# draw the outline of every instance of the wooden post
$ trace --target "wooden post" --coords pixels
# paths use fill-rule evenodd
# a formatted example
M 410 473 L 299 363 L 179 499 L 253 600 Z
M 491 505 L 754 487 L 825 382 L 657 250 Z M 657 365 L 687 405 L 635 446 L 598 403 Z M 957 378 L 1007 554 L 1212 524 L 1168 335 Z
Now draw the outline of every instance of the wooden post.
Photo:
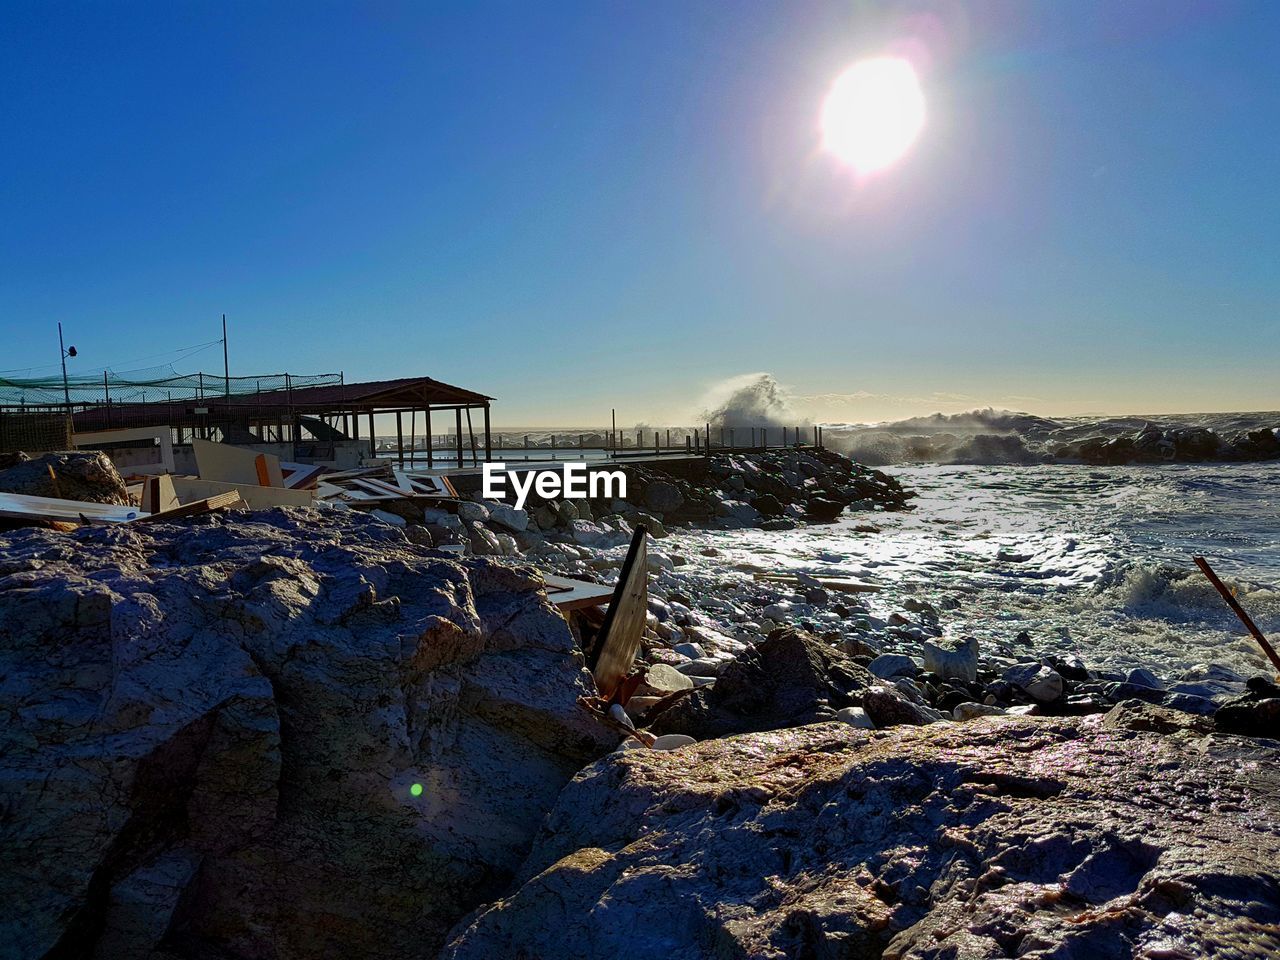
M 1225 586 L 1202 556 L 1193 556 L 1194 561 L 1260 646 L 1280 675 L 1280 657 L 1229 589 Z
M 483 406 L 484 414 L 485 452 L 486 461 L 492 461 L 492 445 L 490 421 L 490 405 L 487 401 Z
M 395 414 L 396 420 L 397 448 L 399 465 L 404 468 L 404 451 L 402 421 L 402 412 L 398 409 Z
M 428 468 L 432 469 L 434 465 L 434 438 L 432 433 L 431 416 L 431 408 L 429 404 L 424 408 L 424 417 L 425 419 L 424 428 L 426 436 L 428 457 Z
M 455 407 L 455 433 L 457 449 L 457 467 L 461 469 L 464 465 L 461 438 L 462 418 L 461 407 Z
M 666 433 L 666 445 L 669 449 L 671 446 L 671 432 L 669 428 L 667 428 Z
M 729 446 L 732 447 L 735 445 L 735 440 L 734 436 L 735 432 L 734 428 L 730 428 L 729 433 Z
M 376 443 L 376 432 L 375 428 L 374 415 L 372 409 L 368 413 L 369 433 L 371 457 L 376 458 L 377 454 Z
M 692 437 L 686 433 L 685 439 L 686 447 L 686 454 L 692 454 Z
M 473 467 L 478 466 L 477 453 L 477 447 L 471 415 L 471 405 L 466 406 L 466 413 L 469 447 L 470 445 L 472 463 Z

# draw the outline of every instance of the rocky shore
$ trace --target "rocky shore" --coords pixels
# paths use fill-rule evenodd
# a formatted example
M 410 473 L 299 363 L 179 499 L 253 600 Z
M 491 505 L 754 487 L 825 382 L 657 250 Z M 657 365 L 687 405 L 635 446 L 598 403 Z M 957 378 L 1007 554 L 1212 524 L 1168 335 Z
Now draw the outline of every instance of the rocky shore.
M 137 526 L 0 532 L 0 778 L 5 856 L 0 887 L 14 918 L 0 926 L 0 956 L 189 958 L 432 957 L 738 957 L 1271 956 L 1280 948 L 1280 894 L 1276 885 L 1280 688 L 1209 664 L 1176 677 L 1092 668 L 1045 639 L 1021 635 L 995 645 L 949 636 L 947 598 L 875 616 L 862 595 L 802 575 L 760 579 L 764 567 L 717 567 L 711 546 L 691 562 L 692 528 L 779 530 L 851 509 L 850 529 L 874 538 L 876 514 L 906 506 L 911 495 L 890 478 L 827 452 L 790 451 L 716 458 L 702 478 L 635 470 L 627 501 L 532 503 L 528 512 L 481 500 L 399 513 L 277 510 Z M 596 691 L 573 632 L 542 591 L 539 569 L 612 582 L 636 523 L 650 529 L 650 610 L 637 666 L 645 675 L 626 712 L 670 749 L 648 750 L 597 720 L 577 702 Z

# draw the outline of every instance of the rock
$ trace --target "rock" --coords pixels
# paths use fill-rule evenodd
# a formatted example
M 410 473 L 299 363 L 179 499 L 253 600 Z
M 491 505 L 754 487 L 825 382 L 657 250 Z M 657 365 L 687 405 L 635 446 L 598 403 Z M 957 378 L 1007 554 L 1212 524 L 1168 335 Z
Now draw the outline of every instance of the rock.
M 836 712 L 836 719 L 858 729 L 875 729 L 875 725 L 862 707 L 845 707 Z
M 1152 704 L 1139 700 L 1126 700 L 1114 706 L 1103 719 L 1103 729 L 1114 730 L 1118 729 L 1165 734 L 1183 731 L 1199 734 L 1211 732 L 1214 728 L 1212 719 Z
M 891 679 L 898 676 L 914 676 L 920 672 L 920 668 L 911 657 L 901 654 L 881 654 L 873 659 L 867 666 L 868 671 L 875 676 L 882 679 Z
M 650 537 L 657 539 L 662 539 L 668 537 L 669 533 L 662 521 L 652 515 L 647 513 L 640 512 L 635 515 L 634 519 L 636 523 L 644 525 Z
M 838 723 L 752 734 L 694 745 L 664 756 L 643 750 L 608 755 L 565 788 L 512 889 L 455 929 L 442 960 L 629 958 L 902 958 L 906 960 L 1013 957 L 1272 957 L 1280 946 L 1275 866 L 1280 857 L 1280 749 L 1259 745 L 1246 765 L 1230 737 L 1189 738 L 1103 729 L 1100 716 L 908 727 L 867 734 Z M 1213 810 L 1201 806 L 1206 784 L 1212 784 Z
M 845 506 L 843 502 L 822 497 L 814 496 L 807 501 L 805 509 L 808 517 L 818 521 L 832 521 L 843 511 Z
M 524 509 L 518 509 L 507 504 L 497 503 L 489 506 L 490 521 L 511 531 L 520 532 L 526 530 L 529 524 L 529 515 Z
M 1130 670 L 1127 675 L 1126 679 L 1128 683 L 1148 687 L 1159 690 L 1165 689 L 1165 685 L 1154 673 L 1147 669 L 1139 667 Z
M 468 540 L 470 552 L 477 556 L 499 556 L 503 555 L 502 545 L 495 533 L 482 524 L 469 521 L 464 532 Z
M 1218 709 L 1219 705 L 1211 699 L 1187 694 L 1179 694 L 1125 682 L 1113 682 L 1101 684 L 1101 694 L 1112 703 L 1130 699 L 1134 699 L 1194 714 L 1208 716 L 1213 715 Z
M 457 506 L 457 516 L 463 520 L 481 523 L 487 522 L 490 517 L 490 509 L 483 504 L 473 501 L 460 501 Z
M 784 511 L 784 504 L 776 497 L 771 494 L 763 494 L 750 500 L 750 504 L 762 516 L 768 518 L 778 518 L 782 516 Z
M 1264 678 L 1258 677 L 1248 681 L 1248 692 L 1225 702 L 1216 712 L 1214 719 L 1218 729 L 1225 732 L 1276 739 L 1280 739 L 1280 687 Z
M 707 652 L 701 644 L 693 642 L 677 643 L 673 648 L 676 652 L 692 660 L 699 660 L 707 657 Z
M 650 509 L 662 514 L 677 511 L 684 503 L 684 497 L 677 486 L 667 481 L 657 480 L 649 483 L 644 492 L 644 502 Z
M 965 721 L 981 717 L 1005 715 L 1007 711 L 1003 708 L 997 706 L 966 701 L 958 704 L 953 708 L 952 713 L 955 720 L 960 721 Z
M 926 641 L 921 645 L 925 670 L 936 674 L 943 679 L 953 678 L 971 682 L 976 682 L 979 652 L 977 638 L 969 636 L 950 648 Z
M 658 663 L 648 667 L 644 677 L 637 692 L 642 695 L 662 697 L 671 693 L 684 690 L 692 690 L 694 686 L 692 681 L 677 669 L 667 664 Z
M 876 727 L 881 728 L 900 725 L 921 725 L 937 722 L 945 719 L 942 714 L 926 705 L 914 702 L 901 690 L 895 687 L 881 686 L 872 686 L 864 692 L 862 699 L 862 707 Z
M 1004 673 L 1004 680 L 1015 685 L 1032 699 L 1040 703 L 1050 703 L 1060 699 L 1065 691 L 1065 684 L 1062 677 L 1052 667 L 1035 663 L 1016 664 Z
M 108 504 L 128 505 L 132 503 L 123 480 L 107 453 L 89 450 L 46 453 L 32 458 L 23 453 L 0 455 L 6 465 L 0 468 L 0 492 L 69 499 Z
M 667 734 L 656 738 L 650 748 L 659 751 L 670 751 L 698 743 L 694 738 L 680 734 Z
M 408 522 L 401 516 L 378 509 L 370 510 L 371 516 L 380 521 L 390 525 L 403 528 L 406 527 Z
M 709 657 L 704 657 L 679 664 L 674 668 L 687 676 L 717 676 L 722 668 L 725 661 Z
M 847 656 L 797 629 L 779 629 L 721 668 L 717 682 L 682 699 L 656 717 L 650 729 L 655 733 L 685 733 L 701 740 L 755 730 L 773 729 L 832 719 L 839 708 L 857 705 L 862 692 L 873 680 L 870 675 Z
M 531 517 L 534 524 L 541 530 L 551 530 L 561 523 L 561 515 L 552 504 L 544 504 L 532 510 Z
M 81 528 L 70 535 L 35 529 L 0 534 L 0 677 L 0 808 L 0 890 L 6 914 L 1 952 L 7 956 L 220 957 L 420 956 L 433 954 L 451 925 L 509 882 L 561 788 L 585 762 L 610 750 L 619 739 L 576 704 L 595 688 L 566 622 L 545 600 L 538 577 L 487 560 L 448 560 L 409 542 L 403 532 L 360 513 L 269 510 L 229 519 L 213 515 L 171 524 Z

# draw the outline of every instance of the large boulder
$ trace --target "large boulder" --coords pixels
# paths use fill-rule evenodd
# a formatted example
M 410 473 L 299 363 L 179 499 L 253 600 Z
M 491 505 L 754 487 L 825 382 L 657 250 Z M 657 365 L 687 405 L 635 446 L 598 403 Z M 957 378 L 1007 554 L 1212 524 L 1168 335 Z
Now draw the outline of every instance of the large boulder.
M 444 960 L 624 958 L 886 958 L 926 960 L 1026 957 L 1274 957 L 1280 954 L 1280 893 L 1274 870 L 1280 859 L 1280 751 L 1275 744 L 1186 732 L 1167 735 L 1104 727 L 1102 716 L 1070 719 L 979 719 L 963 724 L 865 731 L 838 722 L 692 744 L 670 753 L 636 750 L 615 754 L 585 769 L 560 796 L 520 874 L 521 884 L 455 930 Z
M 0 455 L 0 492 L 67 499 L 108 504 L 127 505 L 131 503 L 125 483 L 109 457 L 100 450 L 45 453 L 33 458 L 21 453 Z
M 575 771 L 618 741 L 575 703 L 594 688 L 570 632 L 531 575 L 484 560 L 451 562 L 408 542 L 403 531 L 354 512 L 319 514 L 276 510 L 241 518 L 210 516 L 173 524 L 0 534 L 0 850 L 0 895 L 7 919 L 0 931 L 0 957 L 163 957 L 289 958 L 429 955 L 460 916 L 500 891 L 524 858 L 540 821 Z
M 657 734 L 682 733 L 700 740 L 744 732 L 795 726 L 834 718 L 840 708 L 861 705 L 861 694 L 874 680 L 866 670 L 843 653 L 799 630 L 784 628 L 775 631 L 722 668 L 715 683 L 701 688 L 657 716 L 650 728 Z

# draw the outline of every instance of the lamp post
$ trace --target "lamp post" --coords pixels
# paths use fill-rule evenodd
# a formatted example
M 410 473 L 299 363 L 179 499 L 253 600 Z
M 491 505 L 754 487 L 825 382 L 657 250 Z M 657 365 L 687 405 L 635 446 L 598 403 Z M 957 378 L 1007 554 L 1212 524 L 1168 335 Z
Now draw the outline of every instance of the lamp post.
M 77 352 L 74 345 L 68 348 L 64 347 L 62 325 L 58 321 L 58 327 L 61 359 L 62 373 L 64 384 L 64 399 L 67 407 L 68 415 L 70 415 L 71 409 L 71 403 L 69 395 L 69 387 L 66 366 L 66 360 L 69 356 L 73 358 L 77 356 Z

